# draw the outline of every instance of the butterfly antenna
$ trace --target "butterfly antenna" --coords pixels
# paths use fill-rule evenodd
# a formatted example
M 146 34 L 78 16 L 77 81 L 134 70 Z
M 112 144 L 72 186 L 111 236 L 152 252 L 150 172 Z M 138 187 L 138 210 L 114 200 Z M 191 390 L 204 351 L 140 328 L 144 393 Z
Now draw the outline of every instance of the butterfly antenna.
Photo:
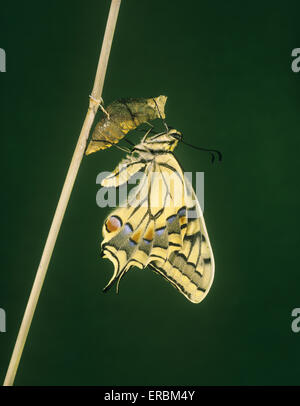
M 194 145 L 188 143 L 182 140 L 181 142 L 188 146 L 197 150 L 205 151 L 210 153 L 211 157 L 211 162 L 213 163 L 215 160 L 215 154 L 217 154 L 219 161 L 222 161 L 222 153 L 220 151 L 212 149 L 208 149 L 200 147 L 198 147 Z

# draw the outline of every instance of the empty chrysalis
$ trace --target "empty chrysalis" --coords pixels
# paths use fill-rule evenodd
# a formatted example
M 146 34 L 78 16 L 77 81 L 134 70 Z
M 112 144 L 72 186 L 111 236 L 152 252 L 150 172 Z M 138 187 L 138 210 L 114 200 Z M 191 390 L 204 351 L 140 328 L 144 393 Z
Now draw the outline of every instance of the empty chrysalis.
M 161 95 L 154 98 L 127 98 L 116 100 L 103 110 L 106 114 L 96 125 L 90 142 L 85 153 L 86 155 L 108 148 L 117 143 L 131 130 L 136 129 L 139 125 L 158 118 L 165 119 L 165 113 L 164 111 L 167 98 L 166 96 Z

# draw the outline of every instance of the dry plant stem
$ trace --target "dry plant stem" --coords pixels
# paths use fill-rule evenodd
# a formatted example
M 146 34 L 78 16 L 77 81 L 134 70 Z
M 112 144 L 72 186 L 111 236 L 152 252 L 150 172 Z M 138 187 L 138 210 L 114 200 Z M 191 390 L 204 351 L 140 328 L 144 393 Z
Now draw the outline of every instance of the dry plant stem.
M 112 0 L 109 13 L 101 51 L 96 74 L 93 90 L 90 98 L 88 111 L 74 152 L 53 219 L 34 282 L 26 308 L 10 362 L 3 386 L 12 386 L 14 382 L 15 377 L 29 330 L 36 307 L 56 241 L 72 190 L 82 159 L 86 146 L 88 136 L 101 100 L 101 96 L 112 42 L 121 0 Z

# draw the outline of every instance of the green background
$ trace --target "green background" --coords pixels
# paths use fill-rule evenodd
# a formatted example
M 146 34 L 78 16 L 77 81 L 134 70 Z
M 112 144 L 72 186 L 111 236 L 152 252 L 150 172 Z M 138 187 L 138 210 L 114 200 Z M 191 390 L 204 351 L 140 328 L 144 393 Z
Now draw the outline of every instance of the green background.
M 204 147 L 216 148 L 223 152 L 224 162 L 211 165 L 208 154 L 180 145 L 174 153 L 186 171 L 205 171 L 205 217 L 216 260 L 215 281 L 207 298 L 199 305 L 190 303 L 159 276 L 148 270 L 132 269 L 122 281 L 119 296 L 112 290 L 103 295 L 102 290 L 112 274 L 113 264 L 99 257 L 102 223 L 109 210 L 97 207 L 95 199 L 99 187 L 95 182 L 98 172 L 112 170 L 125 153 L 114 148 L 84 158 L 74 188 L 50 265 L 15 383 L 23 385 L 299 385 L 300 365 L 300 335 L 291 331 L 292 309 L 300 307 L 299 244 L 299 142 L 300 75 L 291 71 L 291 50 L 300 46 L 299 1 L 198 1 L 126 0 L 122 2 L 103 93 L 106 104 L 120 97 L 168 96 L 166 112 L 169 124 L 181 131 L 188 142 Z M 0 28 L 0 46 L 7 52 L 7 73 L 0 73 L 1 160 L 1 244 L 0 305 L 7 313 L 7 333 L 0 333 L 0 379 L 3 380 L 61 188 L 86 111 L 93 82 L 110 2 L 91 0 L 87 2 L 66 1 L 5 3 L 1 5 Z

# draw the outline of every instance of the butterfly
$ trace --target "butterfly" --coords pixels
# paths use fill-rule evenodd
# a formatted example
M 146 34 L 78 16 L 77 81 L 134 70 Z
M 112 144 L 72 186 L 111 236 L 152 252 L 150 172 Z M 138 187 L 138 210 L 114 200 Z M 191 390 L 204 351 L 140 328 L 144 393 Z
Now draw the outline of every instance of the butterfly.
M 164 107 L 168 97 L 161 95 L 154 98 L 125 98 L 117 100 L 112 103 L 105 109 L 101 106 L 100 106 L 105 115 L 96 125 L 90 142 L 86 150 L 85 154 L 88 155 L 97 151 L 108 148 L 117 143 L 130 131 L 136 129 L 139 125 L 158 118 L 165 119 Z
M 189 300 L 194 303 L 198 303 L 203 300 L 209 291 L 213 281 L 215 264 L 212 250 L 203 215 L 196 195 L 189 180 L 185 178 L 181 167 L 174 155 L 173 151 L 182 137 L 181 133 L 174 129 L 148 137 L 149 131 L 144 137 L 120 163 L 110 175 L 103 179 L 101 185 L 105 187 L 119 187 L 132 181 L 133 177 L 139 174 L 139 183 L 129 193 L 125 201 L 106 218 L 102 230 L 103 236 L 101 256 L 109 259 L 114 265 L 113 275 L 104 290 L 105 291 L 116 282 L 118 288 L 121 278 L 134 266 L 141 269 L 148 267 L 162 276 Z

